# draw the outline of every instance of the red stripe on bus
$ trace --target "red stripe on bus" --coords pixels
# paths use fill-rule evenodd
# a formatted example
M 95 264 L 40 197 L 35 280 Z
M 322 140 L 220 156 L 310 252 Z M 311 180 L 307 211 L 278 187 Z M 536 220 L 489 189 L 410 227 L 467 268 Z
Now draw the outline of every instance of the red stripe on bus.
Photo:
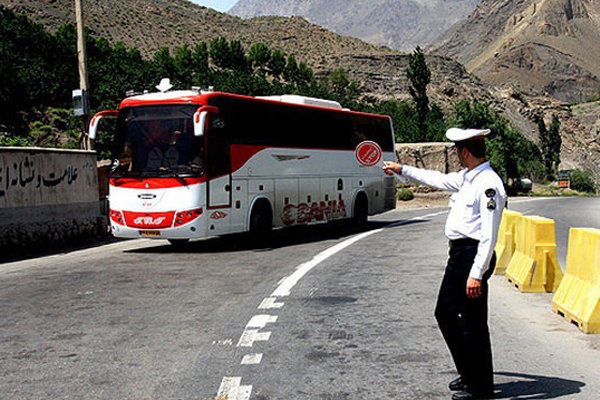
M 181 179 L 171 178 L 143 178 L 139 179 L 129 178 L 110 178 L 110 185 L 114 187 L 133 189 L 145 189 L 149 190 L 156 189 L 162 189 L 193 185 L 205 182 L 205 177 L 196 177 L 192 178 L 186 177 L 182 177 Z
M 270 148 L 266 146 L 242 145 L 231 145 L 231 169 L 232 173 L 237 172 L 242 166 L 248 162 L 248 160 L 261 151 Z
M 174 211 L 168 212 L 155 212 L 151 213 L 123 211 L 123 214 L 125 218 L 126 225 L 129 227 L 144 229 L 159 229 L 170 228 L 173 224 L 175 213 Z

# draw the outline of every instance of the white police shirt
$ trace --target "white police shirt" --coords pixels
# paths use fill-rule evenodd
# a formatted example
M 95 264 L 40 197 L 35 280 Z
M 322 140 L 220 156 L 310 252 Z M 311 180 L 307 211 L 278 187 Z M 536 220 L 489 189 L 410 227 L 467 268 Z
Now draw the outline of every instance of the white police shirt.
M 496 242 L 503 209 L 506 203 L 506 194 L 502 181 L 490 166 L 488 162 L 484 162 L 470 171 L 466 169 L 459 172 L 449 174 L 402 165 L 402 174 L 412 180 L 443 190 L 455 192 L 452 197 L 451 208 L 445 225 L 445 235 L 450 240 L 469 238 L 479 241 L 477 252 L 469 276 L 480 280 L 488 269 Z

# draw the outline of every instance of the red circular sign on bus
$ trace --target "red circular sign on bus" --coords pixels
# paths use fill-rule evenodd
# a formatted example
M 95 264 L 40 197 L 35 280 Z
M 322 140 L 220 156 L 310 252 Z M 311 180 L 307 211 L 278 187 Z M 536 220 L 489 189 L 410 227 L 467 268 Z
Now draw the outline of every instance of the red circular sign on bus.
M 362 165 L 366 167 L 371 167 L 377 164 L 381 160 L 382 156 L 382 151 L 380 147 L 376 142 L 370 141 L 362 141 L 356 148 L 355 152 L 355 156 L 358 162 Z

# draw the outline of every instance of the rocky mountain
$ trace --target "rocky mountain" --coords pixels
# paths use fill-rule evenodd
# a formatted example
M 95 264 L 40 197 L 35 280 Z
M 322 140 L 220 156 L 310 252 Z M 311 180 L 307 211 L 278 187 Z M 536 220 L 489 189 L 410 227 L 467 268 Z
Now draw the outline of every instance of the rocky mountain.
M 407 55 L 389 48 L 367 43 L 356 38 L 341 36 L 298 17 L 267 16 L 246 20 L 193 4 L 186 0 L 139 0 L 128 2 L 116 0 L 85 0 L 85 13 L 86 26 L 94 35 L 106 37 L 111 42 L 122 41 L 126 46 L 139 48 L 148 58 L 162 46 L 173 47 L 186 43 L 193 45 L 201 41 L 207 42 L 218 36 L 239 40 L 246 46 L 260 41 L 305 61 L 320 75 L 341 66 L 349 71 L 352 79 L 360 85 L 365 94 L 383 98 L 408 98 L 407 80 L 405 74 Z M 460 64 L 448 58 L 440 56 L 430 56 L 428 60 L 433 75 L 432 96 L 447 105 L 455 98 L 475 94 L 493 101 L 494 96 L 488 87 L 466 72 Z M 0 0 L 0 4 L 6 5 L 14 11 L 28 16 L 52 30 L 67 22 L 74 22 L 74 5 L 72 0 Z
M 298 17 L 262 17 L 246 20 L 196 5 L 186 0 L 139 0 L 127 2 L 115 0 L 85 0 L 86 23 L 92 34 L 102 36 L 113 42 L 122 41 L 128 46 L 140 49 L 144 55 L 149 57 L 162 46 L 174 47 L 187 43 L 192 45 L 220 36 L 240 40 L 246 47 L 253 43 L 262 42 L 305 61 L 319 74 L 325 74 L 336 68 L 345 68 L 353 81 L 357 82 L 364 94 L 383 99 L 409 99 L 406 71 L 408 60 L 405 54 L 380 46 L 369 44 L 357 39 L 338 35 Z M 494 108 L 502 112 L 527 138 L 537 140 L 537 131 L 532 119 L 538 111 L 546 114 L 559 113 L 564 122 L 563 157 L 570 165 L 588 165 L 600 175 L 600 143 L 596 143 L 600 132 L 591 121 L 597 108 L 577 110 L 567 104 L 543 98 L 534 101 L 518 98 L 512 89 L 497 89 L 471 74 L 459 63 L 445 56 L 429 55 L 427 61 L 432 73 L 432 82 L 429 88 L 430 97 L 448 111 L 458 99 L 475 97 L 490 102 Z M 0 3 L 45 25 L 49 30 L 53 30 L 61 24 L 74 21 L 73 0 L 0 0 Z M 584 147 L 580 145 L 581 140 L 590 143 Z
M 437 42 L 428 48 L 431 52 L 452 57 L 465 65 L 468 70 L 492 85 L 503 87 L 511 87 L 526 94 L 549 96 L 567 102 L 578 102 L 596 94 L 600 83 L 600 0 L 483 0 L 470 17 L 456 25 Z
M 412 51 L 418 44 L 422 47 L 432 41 L 455 23 L 467 17 L 481 0 L 240 0 L 228 13 L 245 18 L 268 15 L 291 16 L 301 16 L 314 23 L 325 27 L 337 33 L 360 38 L 368 42 L 378 44 L 405 51 Z

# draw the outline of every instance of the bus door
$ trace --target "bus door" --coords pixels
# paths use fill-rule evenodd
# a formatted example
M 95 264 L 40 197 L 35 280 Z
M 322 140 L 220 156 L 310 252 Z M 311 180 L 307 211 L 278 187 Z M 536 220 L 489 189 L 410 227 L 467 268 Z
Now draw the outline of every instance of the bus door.
M 207 170 L 207 200 L 208 224 L 208 234 L 220 234 L 229 232 L 231 221 L 231 207 L 232 185 L 230 154 L 230 146 L 222 129 L 220 129 L 223 123 L 218 115 L 211 115 L 209 123 L 212 128 L 208 130 L 206 152 Z

